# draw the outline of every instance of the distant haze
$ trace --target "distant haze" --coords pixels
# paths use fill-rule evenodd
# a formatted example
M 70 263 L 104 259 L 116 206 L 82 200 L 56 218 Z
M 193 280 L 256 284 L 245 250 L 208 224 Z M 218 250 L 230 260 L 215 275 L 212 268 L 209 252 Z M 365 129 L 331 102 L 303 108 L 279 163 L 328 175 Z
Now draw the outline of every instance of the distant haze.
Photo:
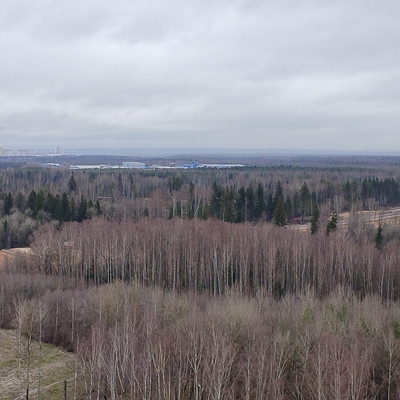
M 305 1 L 289 0 L 273 1 L 245 0 L 197 1 L 169 0 L 141 1 L 116 0 L 108 3 L 91 0 L 53 1 L 4 0 L 0 15 L 0 146 L 7 148 L 50 147 L 98 149 L 113 153 L 119 149 L 185 148 L 278 149 L 287 151 L 368 152 L 400 153 L 400 53 L 398 49 L 400 2 L 390 0 L 383 3 L 371 0 Z

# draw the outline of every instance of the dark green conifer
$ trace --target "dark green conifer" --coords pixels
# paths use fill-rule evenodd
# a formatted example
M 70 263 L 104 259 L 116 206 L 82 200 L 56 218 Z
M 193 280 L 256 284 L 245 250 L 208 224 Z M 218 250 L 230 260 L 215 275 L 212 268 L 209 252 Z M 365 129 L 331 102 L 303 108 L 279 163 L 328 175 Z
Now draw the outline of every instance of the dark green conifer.
M 383 232 L 381 225 L 379 224 L 375 238 L 375 245 L 378 250 L 381 250 L 383 246 L 383 237 L 382 230 Z
M 277 200 L 273 215 L 273 221 L 277 226 L 281 227 L 285 225 L 286 223 L 286 216 L 284 208 L 284 205 L 281 197 L 279 196 Z

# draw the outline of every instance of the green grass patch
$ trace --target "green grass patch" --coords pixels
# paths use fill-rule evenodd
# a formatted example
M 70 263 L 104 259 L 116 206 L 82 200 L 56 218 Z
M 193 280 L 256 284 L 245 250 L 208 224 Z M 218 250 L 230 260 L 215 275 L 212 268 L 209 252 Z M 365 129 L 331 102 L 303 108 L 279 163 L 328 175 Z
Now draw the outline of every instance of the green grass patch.
M 8 330 L 0 330 L 0 400 L 11 399 L 17 399 L 19 392 L 19 388 L 21 388 L 21 394 L 26 395 L 28 365 L 29 363 L 29 384 L 31 397 L 36 399 L 39 381 L 39 365 L 40 367 L 40 399 L 53 400 L 64 398 L 64 381 L 67 380 L 67 399 L 73 398 L 74 388 L 74 383 L 73 379 L 74 375 L 75 363 L 74 355 L 66 352 L 59 348 L 48 344 L 42 344 L 41 357 L 40 354 L 40 347 L 38 341 L 32 341 L 30 353 L 27 350 L 27 340 L 23 339 L 21 343 L 21 357 L 20 368 L 18 361 L 18 343 L 16 331 Z

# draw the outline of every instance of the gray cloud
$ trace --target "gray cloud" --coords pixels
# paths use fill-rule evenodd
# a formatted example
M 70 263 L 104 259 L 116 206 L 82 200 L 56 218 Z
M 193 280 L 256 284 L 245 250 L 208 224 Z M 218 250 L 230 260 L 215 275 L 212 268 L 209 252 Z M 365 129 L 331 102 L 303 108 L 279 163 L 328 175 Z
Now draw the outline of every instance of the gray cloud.
M 39 138 L 52 146 L 85 147 L 186 147 L 195 146 L 208 147 L 297 148 L 400 151 L 398 131 L 400 121 L 399 98 L 400 62 L 397 41 L 400 31 L 396 20 L 400 7 L 396 1 L 389 1 L 383 6 L 373 1 L 304 1 L 285 0 L 272 2 L 250 1 L 184 1 L 172 0 L 151 2 L 118 0 L 112 3 L 84 0 L 63 3 L 49 0 L 30 2 L 23 0 L 6 0 L 0 16 L 0 48 L 2 55 L 0 66 L 0 144 L 11 147 L 15 145 L 35 146 Z

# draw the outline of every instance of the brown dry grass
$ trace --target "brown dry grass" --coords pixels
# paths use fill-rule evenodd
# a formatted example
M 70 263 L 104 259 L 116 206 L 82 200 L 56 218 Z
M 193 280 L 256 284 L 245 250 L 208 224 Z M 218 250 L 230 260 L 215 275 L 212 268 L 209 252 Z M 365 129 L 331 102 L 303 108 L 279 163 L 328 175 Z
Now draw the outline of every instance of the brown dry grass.
M 23 259 L 30 256 L 31 252 L 32 252 L 30 248 L 26 247 L 27 248 L 15 248 L 7 250 L 0 250 L 0 268 L 3 267 L 7 266 L 8 264 L 13 263 L 19 260 L 19 259 Z

